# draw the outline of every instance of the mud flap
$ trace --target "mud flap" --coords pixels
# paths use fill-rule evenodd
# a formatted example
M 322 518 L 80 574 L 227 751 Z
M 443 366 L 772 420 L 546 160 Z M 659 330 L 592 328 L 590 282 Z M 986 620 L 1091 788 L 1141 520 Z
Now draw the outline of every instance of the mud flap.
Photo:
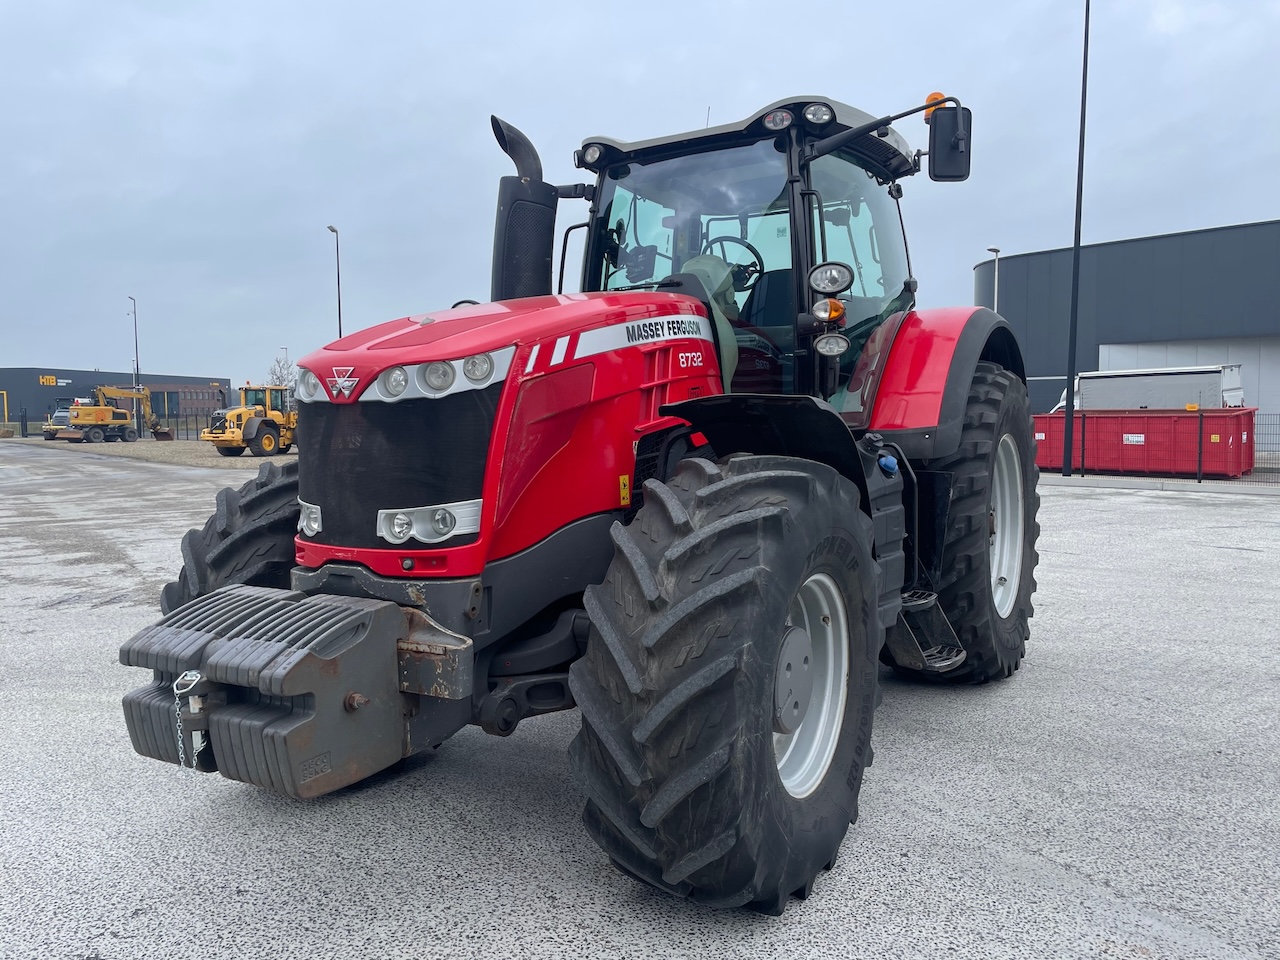
M 315 797 L 357 782 L 393 764 L 404 755 L 406 709 L 400 686 L 397 643 L 409 633 L 401 607 L 391 602 L 234 585 L 188 603 L 127 641 L 120 650 L 121 663 L 154 670 L 154 682 L 124 696 L 123 707 L 132 743 L 138 754 L 173 763 L 179 762 L 176 704 L 181 710 L 184 759 L 188 765 L 299 798 Z M 175 698 L 174 682 L 186 673 L 180 700 Z

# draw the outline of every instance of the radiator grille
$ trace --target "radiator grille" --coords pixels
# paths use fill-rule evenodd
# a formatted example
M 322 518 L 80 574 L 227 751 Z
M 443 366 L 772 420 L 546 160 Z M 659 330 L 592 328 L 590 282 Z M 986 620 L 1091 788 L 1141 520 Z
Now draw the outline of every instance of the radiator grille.
M 377 511 L 440 504 L 481 498 L 488 450 L 502 382 L 482 390 L 465 391 L 437 399 L 417 399 L 393 403 L 373 402 L 300 404 L 298 416 L 299 498 L 321 507 L 322 529 L 311 541 L 338 546 L 390 549 L 394 546 L 376 535 Z M 474 542 L 478 535 L 470 534 L 444 540 L 437 548 Z

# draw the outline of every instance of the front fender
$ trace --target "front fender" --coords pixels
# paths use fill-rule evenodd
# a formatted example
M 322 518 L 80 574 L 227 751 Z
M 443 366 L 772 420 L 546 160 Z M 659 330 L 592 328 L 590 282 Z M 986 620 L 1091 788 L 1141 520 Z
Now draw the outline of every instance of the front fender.
M 946 456 L 958 450 L 970 385 L 979 361 L 998 362 L 1025 381 L 1025 368 L 1020 350 L 1008 321 L 983 307 L 953 307 L 912 311 L 904 319 L 895 338 L 872 405 L 868 428 L 896 444 L 909 458 L 923 460 Z
M 251 417 L 246 420 L 242 430 L 242 440 L 247 441 L 255 438 L 262 423 L 264 418 L 256 417 Z
M 660 414 L 682 418 L 705 436 L 718 456 L 737 452 L 794 457 L 827 464 L 864 487 L 865 479 L 854 437 L 838 413 L 828 404 L 810 396 L 783 396 L 748 394 L 725 394 L 693 399 L 661 407 Z

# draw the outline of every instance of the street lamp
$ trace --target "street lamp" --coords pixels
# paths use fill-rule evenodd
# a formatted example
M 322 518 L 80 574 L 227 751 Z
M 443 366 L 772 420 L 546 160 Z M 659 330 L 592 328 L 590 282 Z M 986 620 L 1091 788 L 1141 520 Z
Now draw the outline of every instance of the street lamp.
M 138 351 L 138 334 L 136 310 L 136 299 L 131 296 L 126 297 L 131 301 L 132 307 L 133 328 L 135 343 L 134 372 L 134 388 L 137 389 L 140 382 L 140 367 Z
M 136 299 L 132 296 L 126 297 L 131 301 L 135 346 L 134 369 L 134 390 L 138 391 L 140 384 L 140 365 L 138 343 L 138 334 L 136 310 Z M 133 401 L 134 429 L 140 432 L 142 427 L 138 402 L 136 397 Z
M 342 314 L 341 291 L 340 268 L 340 244 L 339 231 L 332 224 L 326 228 L 335 235 L 335 265 L 337 284 L 338 335 L 339 340 L 342 338 Z
M 987 250 L 994 254 L 994 273 L 993 296 L 993 312 L 998 313 L 999 273 L 999 260 L 1000 248 L 996 247 L 988 247 Z
M 1062 474 L 1068 477 L 1072 475 L 1074 413 L 1075 409 L 1075 383 L 1077 368 L 1077 345 L 1081 242 L 1082 199 L 1084 171 L 1090 7 L 1089 0 L 1084 1 L 1084 20 L 1080 118 L 1072 272 L 1072 286 L 1068 337 L 1066 397 L 1064 431 L 1064 450 Z

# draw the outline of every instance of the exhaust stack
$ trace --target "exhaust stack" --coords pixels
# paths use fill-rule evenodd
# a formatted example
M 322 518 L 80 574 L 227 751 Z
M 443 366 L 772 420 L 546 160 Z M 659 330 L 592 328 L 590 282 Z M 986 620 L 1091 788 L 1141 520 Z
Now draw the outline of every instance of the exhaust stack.
M 493 115 L 490 121 L 499 146 L 515 162 L 517 175 L 504 177 L 500 181 L 495 225 L 490 298 L 495 301 L 552 294 L 552 263 L 558 193 L 555 187 L 543 181 L 541 160 L 529 139 L 518 129 Z

